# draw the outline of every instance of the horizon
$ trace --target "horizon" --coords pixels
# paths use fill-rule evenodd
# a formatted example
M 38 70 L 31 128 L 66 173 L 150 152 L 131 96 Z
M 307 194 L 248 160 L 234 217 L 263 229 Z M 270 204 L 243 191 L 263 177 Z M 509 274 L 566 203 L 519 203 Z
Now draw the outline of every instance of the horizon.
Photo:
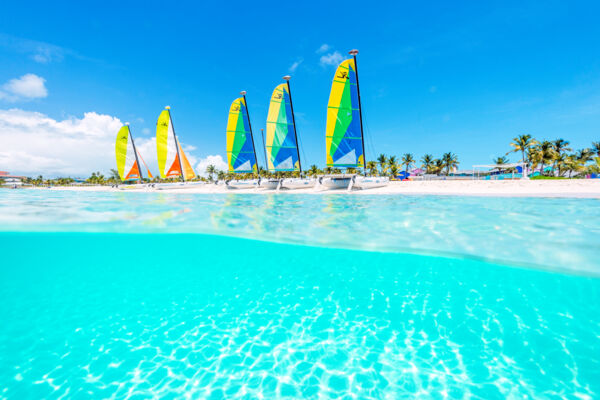
M 35 2 L 27 5 L 14 3 L 5 6 L 0 37 L 0 119 L 0 169 L 14 175 L 73 176 L 85 177 L 96 170 L 105 174 L 115 167 L 114 142 L 120 125 L 129 122 L 142 156 L 156 174 L 155 123 L 164 106 L 171 105 L 176 133 L 196 170 L 226 160 L 225 131 L 229 107 L 241 90 L 246 90 L 259 167 L 265 167 L 260 129 L 265 127 L 269 97 L 284 75 L 289 73 L 303 165 L 325 167 L 325 126 L 327 102 L 335 69 L 351 49 L 357 47 L 367 161 L 375 161 L 379 154 L 400 156 L 410 152 L 417 161 L 426 153 L 439 157 L 447 151 L 458 155 L 460 171 L 478 164 L 487 164 L 511 150 L 510 141 L 519 134 L 530 134 L 538 140 L 564 138 L 574 150 L 588 147 L 600 138 L 600 55 L 596 50 L 600 29 L 594 20 L 600 8 L 595 2 L 572 4 L 556 2 L 540 5 L 535 3 L 471 4 L 448 5 L 440 1 L 427 7 L 404 4 L 359 6 L 348 2 L 344 7 L 362 18 L 329 18 L 340 13 L 338 7 L 309 2 L 301 9 L 276 2 L 276 6 L 245 4 L 160 7 L 153 3 L 118 5 L 119 15 L 114 16 L 114 7 L 54 5 Z M 519 161 L 520 155 L 514 152 L 508 160 Z

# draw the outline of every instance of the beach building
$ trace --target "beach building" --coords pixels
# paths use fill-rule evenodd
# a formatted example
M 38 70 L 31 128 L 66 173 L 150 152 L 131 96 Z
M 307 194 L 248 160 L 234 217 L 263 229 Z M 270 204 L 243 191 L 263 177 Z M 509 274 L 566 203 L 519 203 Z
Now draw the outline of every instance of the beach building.
M 15 187 L 20 186 L 23 184 L 24 177 L 20 176 L 18 176 L 10 175 L 10 173 L 6 171 L 0 171 L 0 185 Z

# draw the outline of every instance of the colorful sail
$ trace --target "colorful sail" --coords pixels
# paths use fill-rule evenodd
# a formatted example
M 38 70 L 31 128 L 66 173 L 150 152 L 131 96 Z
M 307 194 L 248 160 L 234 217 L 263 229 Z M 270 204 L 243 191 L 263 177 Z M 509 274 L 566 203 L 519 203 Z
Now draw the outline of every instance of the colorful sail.
M 157 157 L 160 175 L 162 179 L 169 178 L 178 177 L 182 175 L 183 168 L 183 176 L 185 180 L 193 179 L 196 175 L 175 135 L 171 118 L 169 108 L 165 108 L 160 115 L 157 124 L 156 138 L 157 148 Z
M 226 132 L 227 136 L 227 152 L 229 172 L 242 173 L 258 173 L 257 164 L 255 156 L 255 152 L 246 109 L 246 105 L 243 96 L 233 101 L 230 108 Z
M 141 167 L 140 162 L 143 163 L 147 173 L 147 177 L 152 178 L 152 175 L 138 152 L 136 155 L 136 150 L 130 130 L 128 125 L 124 125 L 118 132 L 116 142 L 115 152 L 116 156 L 117 168 L 120 177 L 122 181 L 133 180 L 137 180 L 141 178 L 140 171 Z
M 356 67 L 353 59 L 349 59 L 342 62 L 337 69 L 334 77 L 328 105 L 326 132 L 326 165 L 332 167 L 364 167 L 363 141 L 360 120 Z
M 287 84 L 280 84 L 274 89 L 270 102 L 267 120 L 267 125 L 266 146 L 268 167 L 269 171 L 299 171 L 300 166 L 298 156 L 298 151 L 294 128 L 291 106 L 291 102 L 289 90 Z

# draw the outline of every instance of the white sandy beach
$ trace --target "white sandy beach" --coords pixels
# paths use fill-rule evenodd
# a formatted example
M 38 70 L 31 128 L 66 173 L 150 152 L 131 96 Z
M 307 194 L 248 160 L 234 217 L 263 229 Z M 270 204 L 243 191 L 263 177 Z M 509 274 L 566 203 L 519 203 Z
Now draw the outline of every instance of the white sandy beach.
M 362 195 L 380 194 L 445 195 L 533 197 L 561 197 L 600 198 L 600 179 L 575 179 L 573 180 L 511 180 L 495 181 L 471 180 L 399 181 L 390 182 L 388 186 L 379 188 L 352 191 L 351 194 Z M 205 184 L 184 188 L 178 188 L 158 190 L 150 189 L 123 190 L 105 186 L 81 186 L 42 188 L 38 190 L 104 191 L 133 192 L 194 193 L 252 193 L 259 194 L 276 193 L 272 190 L 256 189 L 229 189 L 223 185 Z M 345 190 L 336 190 L 303 189 L 301 190 L 280 190 L 280 194 L 310 194 L 349 193 Z

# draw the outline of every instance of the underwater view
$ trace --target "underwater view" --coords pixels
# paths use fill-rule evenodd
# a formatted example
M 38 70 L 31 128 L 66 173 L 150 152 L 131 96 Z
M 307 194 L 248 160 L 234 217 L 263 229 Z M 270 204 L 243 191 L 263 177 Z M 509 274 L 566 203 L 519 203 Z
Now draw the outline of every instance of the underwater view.
M 432 196 L 249 194 L 181 194 L 104 192 L 0 191 L 0 237 L 4 250 L 0 271 L 0 398 L 298 398 L 481 398 L 599 398 L 600 389 L 600 202 L 596 199 L 511 198 Z

